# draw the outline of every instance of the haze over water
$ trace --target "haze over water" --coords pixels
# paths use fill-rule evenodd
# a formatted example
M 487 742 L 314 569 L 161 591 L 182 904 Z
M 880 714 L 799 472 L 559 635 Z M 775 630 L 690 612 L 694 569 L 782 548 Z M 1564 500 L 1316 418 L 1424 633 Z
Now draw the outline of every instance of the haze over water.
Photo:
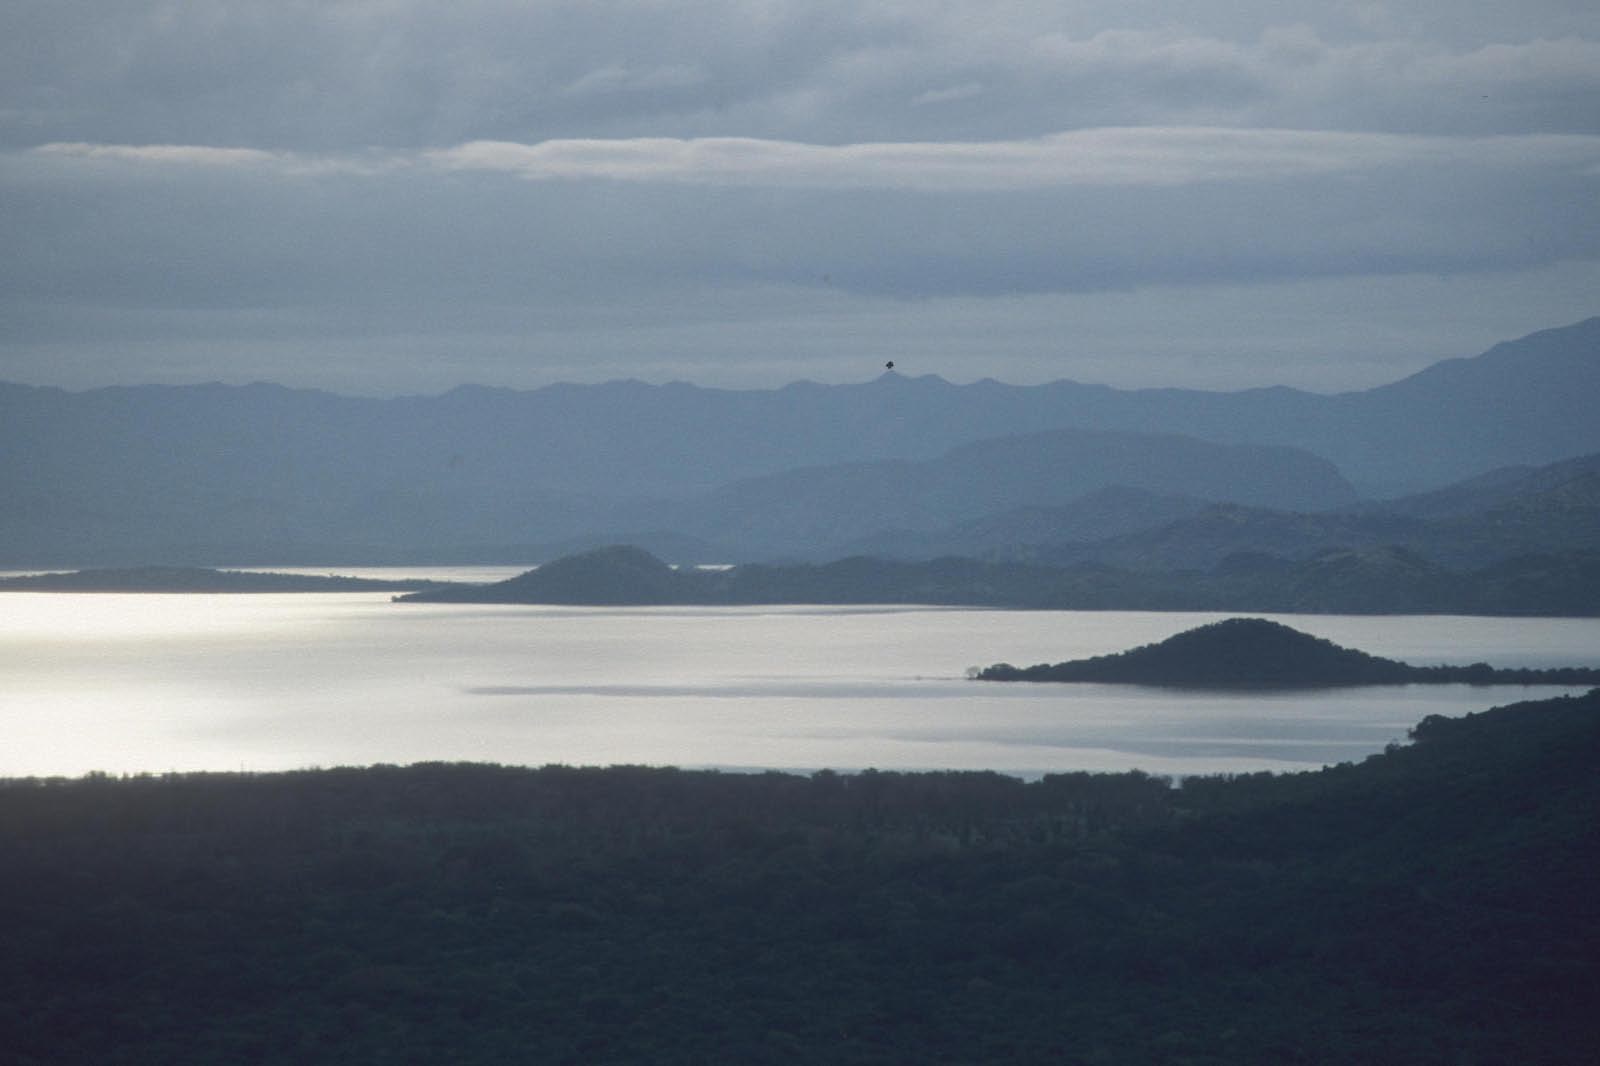
M 791 607 L 626 609 L 394 604 L 383 594 L 193 595 L 12 593 L 0 600 L 0 776 L 189 770 L 270 770 L 329 765 L 468 760 L 537 765 L 633 763 L 780 769 L 988 769 L 1017 773 L 1138 768 L 1166 774 L 1306 769 L 1376 753 L 1428 714 L 1455 715 L 1568 690 L 1549 687 L 1391 686 L 1309 693 L 1215 693 L 1112 686 L 989 684 L 965 680 L 968 666 L 1055 661 L 1123 650 L 1220 618 L 1221 614 Z M 1278 616 L 1285 623 L 1351 647 L 1421 665 L 1486 661 L 1498 666 L 1589 665 L 1600 645 L 1600 619 Z

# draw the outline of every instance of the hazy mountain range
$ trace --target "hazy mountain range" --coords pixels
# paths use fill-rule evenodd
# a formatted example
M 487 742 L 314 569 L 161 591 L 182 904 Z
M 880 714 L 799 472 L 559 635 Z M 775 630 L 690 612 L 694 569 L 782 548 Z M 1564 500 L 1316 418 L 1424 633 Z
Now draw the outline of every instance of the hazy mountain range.
M 1143 511 L 1154 515 L 1162 505 L 1184 513 L 1168 522 L 1153 521 L 1102 537 L 1031 539 L 1043 525 L 1033 514 L 1022 514 L 1020 528 L 1007 524 L 1003 515 L 991 517 L 980 536 L 968 532 L 959 550 L 934 540 L 923 543 L 921 554 L 961 554 L 1020 559 L 1060 565 L 1088 562 L 1145 570 L 1209 569 L 1238 553 L 1259 553 L 1300 560 L 1330 549 L 1398 546 L 1450 568 L 1476 568 L 1517 556 L 1600 549 L 1600 454 L 1537 468 L 1508 468 L 1433 493 L 1312 513 L 1167 498 L 1146 499 Z M 1058 528 L 1069 529 L 1104 511 L 1106 497 L 1092 497 L 1060 510 Z
M 1446 361 L 1386 387 L 1329 396 L 1276 388 L 1227 393 L 1114 389 L 1065 381 L 1030 387 L 887 374 L 863 384 L 734 391 L 628 382 L 519 391 L 466 387 L 435 397 L 364 399 L 265 385 L 150 386 L 82 391 L 0 384 L 0 565 L 482 560 L 529 563 L 587 545 L 628 540 L 680 562 L 832 557 L 858 550 L 905 557 L 1016 552 L 1058 562 L 1101 556 L 1126 565 L 1205 565 L 1239 549 L 1298 555 L 1334 544 L 1413 543 L 1456 566 L 1491 562 L 1509 544 L 1554 551 L 1593 527 L 1595 463 L 1561 464 L 1600 452 L 1600 318 L 1499 345 L 1475 358 Z M 1484 534 L 1476 517 L 1499 507 L 1498 533 Z

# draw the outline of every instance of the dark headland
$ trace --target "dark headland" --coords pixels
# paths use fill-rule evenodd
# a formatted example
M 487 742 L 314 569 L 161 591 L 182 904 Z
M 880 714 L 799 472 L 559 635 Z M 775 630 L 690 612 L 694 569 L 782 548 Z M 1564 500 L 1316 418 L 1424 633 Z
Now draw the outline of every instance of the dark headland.
M 1272 621 L 1258 618 L 1232 618 L 1186 631 L 1161 642 L 1118 653 L 1079 660 L 1021 668 L 1002 663 L 987 667 L 975 675 L 978 680 L 1121 683 L 1164 686 L 1296 688 L 1419 683 L 1524 684 L 1600 684 L 1600 668 L 1498 669 L 1481 662 L 1466 666 L 1417 666 L 1351 649 Z
M 1600 610 L 1600 552 L 1570 557 L 1527 557 L 1478 572 L 1452 571 L 1396 547 L 1329 551 L 1298 561 L 1232 556 L 1212 571 L 1154 571 L 1086 563 L 1061 564 L 951 556 L 916 562 L 857 555 L 828 562 L 748 563 L 719 569 L 675 568 L 639 547 L 616 545 L 564 556 L 509 580 L 485 585 L 450 585 L 396 598 L 403 601 L 596 605 L 904 604 L 1017 609 L 1199 611 L 1295 613 L 1403 613 L 1596 616 Z

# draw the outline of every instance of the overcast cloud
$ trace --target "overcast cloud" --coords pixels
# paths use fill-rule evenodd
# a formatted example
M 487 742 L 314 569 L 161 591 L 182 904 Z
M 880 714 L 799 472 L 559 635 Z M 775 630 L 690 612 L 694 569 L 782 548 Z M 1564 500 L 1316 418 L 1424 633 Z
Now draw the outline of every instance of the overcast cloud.
M 1585 2 L 1248 3 L 802 2 L 545 2 L 12 0 L 0 17 L 0 379 L 77 387 L 150 381 L 267 380 L 369 394 L 439 391 L 465 381 L 518 386 L 624 377 L 741 386 L 865 379 L 890 357 L 908 372 L 1029 382 L 1065 377 L 1123 385 L 1366 387 L 1516 335 L 1600 313 L 1600 10 Z

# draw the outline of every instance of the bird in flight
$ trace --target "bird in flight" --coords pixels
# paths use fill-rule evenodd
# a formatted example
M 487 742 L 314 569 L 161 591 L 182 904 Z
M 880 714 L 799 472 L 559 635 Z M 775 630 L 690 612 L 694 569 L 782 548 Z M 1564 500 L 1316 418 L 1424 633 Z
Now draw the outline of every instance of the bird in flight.
M 893 361 L 891 360 L 885 363 L 886 369 L 892 371 L 895 365 Z

